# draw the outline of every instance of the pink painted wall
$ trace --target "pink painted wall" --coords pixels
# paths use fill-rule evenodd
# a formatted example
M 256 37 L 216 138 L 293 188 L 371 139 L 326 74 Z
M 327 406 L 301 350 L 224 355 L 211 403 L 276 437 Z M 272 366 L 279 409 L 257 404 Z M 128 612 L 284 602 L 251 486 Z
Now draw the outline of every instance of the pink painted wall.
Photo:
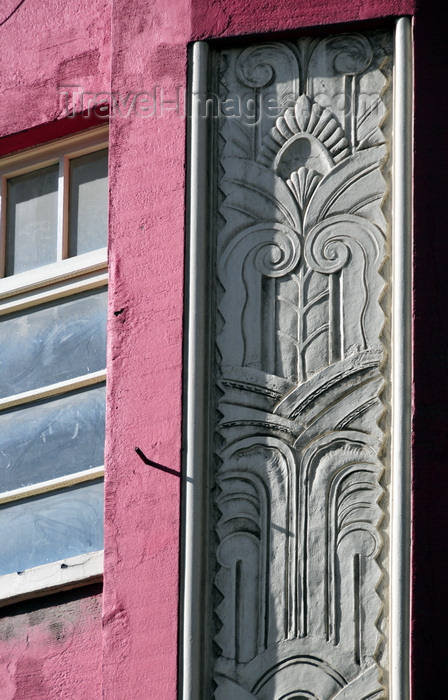
M 103 660 L 104 697 L 140 700 L 176 698 L 180 477 L 146 466 L 133 449 L 138 446 L 149 459 L 180 472 L 181 438 L 185 146 L 185 120 L 172 111 L 160 117 L 144 117 L 138 113 L 111 120 L 110 181 L 112 196 L 110 212 L 110 265 L 112 281 L 110 295 L 108 435 L 106 449 L 106 537 Z M 147 1 L 115 0 L 113 13 L 112 90 L 120 94 L 152 91 L 159 84 L 167 99 L 172 99 L 177 87 L 185 84 L 188 31 L 188 5 L 185 0 L 155 1 L 149 11 Z
M 109 85 L 110 65 L 110 0 L 78 0 L 74 3 L 68 3 L 61 0 L 27 0 L 7 19 L 19 2 L 15 0 L 7 0 L 0 5 L 0 137 L 53 121 L 64 115 L 64 101 L 61 94 L 60 85 L 83 85 L 85 90 L 96 89 L 97 83 Z
M 12 615 L 12 609 L 0 624 L 0 658 L 4 675 L 0 677 L 0 698 L 48 700 L 100 700 L 101 690 L 106 700 L 174 700 L 177 696 L 181 440 L 183 285 L 185 206 L 185 120 L 172 109 L 154 117 L 132 108 L 129 114 L 111 118 L 110 147 L 110 297 L 105 522 L 105 569 L 102 630 L 97 612 L 98 597 L 85 592 L 78 601 L 47 607 L 35 626 L 27 613 Z M 60 84 L 81 85 L 85 91 L 116 92 L 121 98 L 158 89 L 158 101 L 173 101 L 186 86 L 187 43 L 194 39 L 292 31 L 304 27 L 372 20 L 414 13 L 414 0 L 287 0 L 275 4 L 259 0 L 133 0 L 80 0 L 74 4 L 58 0 L 26 0 L 5 24 L 1 23 L 18 3 L 7 0 L 0 11 L 0 138 L 0 153 L 46 139 L 73 127 L 74 122 L 66 119 Z M 425 183 L 441 148 L 440 75 L 431 48 L 439 21 L 434 20 L 437 0 L 425 0 L 425 7 L 417 7 L 416 91 L 422 98 L 416 113 L 416 159 L 426 165 L 417 174 L 416 217 L 416 250 L 420 260 L 416 278 L 416 352 L 415 505 L 415 565 L 419 574 L 414 587 L 414 700 L 425 698 L 426 669 L 431 666 L 431 692 L 443 698 L 443 666 L 438 637 L 444 633 L 442 586 L 436 587 L 439 574 L 448 578 L 448 562 L 435 544 L 448 481 L 443 477 L 447 386 L 439 381 L 444 360 L 424 362 L 448 323 L 441 300 L 425 277 L 432 264 L 439 265 L 436 289 L 448 295 L 436 222 L 442 219 L 443 192 L 435 204 Z M 176 472 L 170 474 L 145 465 L 135 451 L 136 445 L 150 459 Z M 51 625 L 66 618 L 69 632 L 63 643 L 54 636 Z M 428 327 L 426 316 L 435 307 L 437 319 Z M 426 618 L 434 594 L 438 611 Z M 436 166 L 446 169 L 447 157 Z M 433 176 L 436 191 L 442 180 Z M 430 658 L 440 659 L 435 669 Z M 432 129 L 431 114 L 439 130 Z M 47 127 L 55 119 L 59 126 Z
M 0 699 L 5 700 L 48 700 L 67 698 L 91 700 L 101 697 L 101 658 L 99 652 L 101 648 L 101 607 L 102 603 L 101 586 L 96 585 L 87 588 L 54 595 L 46 599 L 41 599 L 11 606 L 3 611 L 0 621 Z
M 404 15 L 413 15 L 415 6 L 414 0 L 313 0 L 305 2 L 290 0 L 274 3 L 267 0 L 249 0 L 245 2 L 238 0 L 221 0 L 217 2 L 209 2 L 209 0 L 192 0 L 192 39 L 205 39 L 211 37 L 237 36 L 241 34 L 254 34 L 296 30 L 302 28 L 354 22 Z

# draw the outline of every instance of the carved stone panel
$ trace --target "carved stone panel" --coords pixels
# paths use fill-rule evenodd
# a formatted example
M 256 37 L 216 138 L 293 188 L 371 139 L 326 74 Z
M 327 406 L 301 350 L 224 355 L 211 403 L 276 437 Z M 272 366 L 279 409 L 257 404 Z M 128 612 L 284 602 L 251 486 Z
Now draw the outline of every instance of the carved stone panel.
M 388 440 L 389 334 L 389 222 L 392 42 L 388 32 L 378 31 L 257 45 L 222 51 L 217 58 L 219 118 L 215 120 L 217 152 L 215 256 L 216 260 L 215 317 L 216 363 L 214 377 L 216 399 L 210 559 L 211 692 L 217 700 L 376 700 L 387 697 Z

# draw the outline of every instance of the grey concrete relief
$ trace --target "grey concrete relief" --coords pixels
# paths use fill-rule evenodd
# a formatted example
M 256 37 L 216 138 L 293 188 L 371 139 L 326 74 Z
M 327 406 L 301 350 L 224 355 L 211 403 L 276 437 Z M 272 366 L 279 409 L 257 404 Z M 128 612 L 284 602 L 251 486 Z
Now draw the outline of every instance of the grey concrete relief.
M 210 573 L 208 582 L 211 684 L 216 700 L 357 700 L 386 698 L 388 683 L 388 602 L 390 442 L 390 320 L 392 32 L 374 31 L 223 50 L 217 55 L 216 140 L 215 255 L 216 262 L 214 326 L 217 357 L 213 372 L 215 408 L 209 549 Z

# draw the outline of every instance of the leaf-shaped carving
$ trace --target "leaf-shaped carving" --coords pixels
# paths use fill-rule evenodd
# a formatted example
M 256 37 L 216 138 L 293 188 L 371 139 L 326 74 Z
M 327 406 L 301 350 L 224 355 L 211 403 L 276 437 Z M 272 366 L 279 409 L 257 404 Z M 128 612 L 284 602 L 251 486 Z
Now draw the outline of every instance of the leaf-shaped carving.
M 295 420 L 299 419 L 304 426 L 310 425 L 323 418 L 321 425 L 322 433 L 325 429 L 325 414 L 336 406 L 340 406 L 344 397 L 349 396 L 351 408 L 363 403 L 353 397 L 353 392 L 357 391 L 359 387 L 368 385 L 380 376 L 378 369 L 382 360 L 383 355 L 382 351 L 375 352 L 370 350 L 365 352 L 354 354 L 321 370 L 304 384 L 298 385 L 284 395 L 275 407 L 274 411 L 280 415 Z M 338 413 L 336 422 L 340 423 L 350 415 L 344 411 Z M 369 387 L 368 393 L 371 396 L 376 394 L 375 390 Z
M 381 700 L 385 697 L 384 693 L 384 689 L 380 682 L 380 672 L 377 666 L 372 666 L 361 673 L 353 680 L 336 694 L 331 700 Z
M 357 214 L 362 215 L 364 207 L 369 207 L 369 219 L 381 229 L 384 225 L 384 216 L 381 210 L 381 205 L 386 189 L 386 183 L 381 171 L 381 165 L 387 155 L 386 146 L 381 146 L 354 154 L 333 168 L 329 174 L 323 178 L 316 189 L 307 209 L 305 217 L 305 225 L 308 229 L 318 222 L 333 215 Z
M 220 188 L 226 197 L 220 208 L 220 213 L 226 219 L 226 224 L 220 233 L 220 246 L 225 248 L 235 233 L 249 226 L 261 223 L 276 222 L 287 226 L 301 233 L 301 216 L 296 200 L 286 183 L 271 170 L 249 160 L 241 159 L 228 159 L 224 158 L 220 161 L 224 170 L 224 175 L 220 183 Z
M 384 50 L 383 44 L 375 46 L 377 54 L 374 60 L 379 69 L 370 71 L 359 78 L 359 92 L 357 100 L 356 118 L 357 150 L 365 149 L 380 144 L 385 143 L 386 139 L 381 127 L 386 120 L 388 111 L 387 104 L 383 99 L 384 94 L 388 86 L 391 71 L 390 58 Z
M 380 93 L 373 93 L 372 95 L 363 95 L 363 103 L 358 107 L 358 111 L 356 116 L 357 149 L 358 151 L 385 143 L 385 136 L 381 130 L 380 125 L 384 119 L 386 112 L 386 108 L 381 99 Z
M 293 193 L 298 203 L 301 210 L 304 211 L 319 182 L 321 179 L 321 174 L 314 170 L 305 168 L 300 168 L 296 171 L 292 172 L 290 177 L 287 181 L 287 184 Z
M 230 158 L 235 157 L 238 158 L 251 158 L 253 149 L 253 134 L 250 128 L 240 118 L 232 119 L 224 119 L 221 134 L 224 141 L 223 150 L 223 158 Z

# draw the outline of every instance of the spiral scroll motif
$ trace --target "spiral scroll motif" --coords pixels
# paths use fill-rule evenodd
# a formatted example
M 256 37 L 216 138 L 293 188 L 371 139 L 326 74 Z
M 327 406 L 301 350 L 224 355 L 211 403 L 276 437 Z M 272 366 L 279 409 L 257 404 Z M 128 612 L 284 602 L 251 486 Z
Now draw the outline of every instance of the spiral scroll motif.
M 331 52 L 333 67 L 337 74 L 351 76 L 358 75 L 364 72 L 369 66 L 372 60 L 373 54 L 371 45 L 367 39 L 360 34 L 352 34 L 333 37 L 323 41 L 326 50 Z
M 273 221 L 272 223 L 253 226 L 245 230 L 234 239 L 228 249 L 223 255 L 225 269 L 231 274 L 232 268 L 229 268 L 229 262 L 233 266 L 243 263 L 243 268 L 247 260 L 252 260 L 255 267 L 260 274 L 269 277 L 282 277 L 293 271 L 299 262 L 301 255 L 302 247 L 299 234 L 288 227 Z
M 254 260 L 254 264 L 257 270 L 263 275 L 267 277 L 282 277 L 291 272 L 295 269 L 300 259 L 301 253 L 301 244 L 298 235 L 285 227 L 276 224 L 274 237 L 270 231 L 271 236 L 269 240 L 257 245 Z M 252 233 L 259 234 L 266 234 L 267 230 L 262 227 L 254 227 L 257 229 Z
M 256 46 L 247 48 L 242 51 L 237 58 L 235 71 L 237 79 L 242 85 L 253 88 L 263 88 L 272 84 L 276 77 L 277 72 L 286 73 L 292 78 L 296 72 L 297 60 L 290 48 L 286 45 L 281 45 L 279 51 L 279 46 L 274 44 L 265 44 L 262 46 Z
M 334 225 L 325 221 L 315 227 L 308 237 L 306 244 L 306 259 L 311 268 L 318 272 L 326 274 L 330 274 L 338 272 L 346 265 L 351 255 L 350 247 L 348 241 L 343 239 L 347 236 L 343 229 L 343 225 L 339 221 Z
M 382 250 L 381 232 L 374 226 L 361 217 L 347 215 L 330 217 L 315 225 L 307 236 L 305 246 L 305 259 L 312 269 L 323 274 L 330 274 L 338 272 L 343 269 L 352 258 L 356 250 L 365 252 L 363 256 L 373 268 Z

